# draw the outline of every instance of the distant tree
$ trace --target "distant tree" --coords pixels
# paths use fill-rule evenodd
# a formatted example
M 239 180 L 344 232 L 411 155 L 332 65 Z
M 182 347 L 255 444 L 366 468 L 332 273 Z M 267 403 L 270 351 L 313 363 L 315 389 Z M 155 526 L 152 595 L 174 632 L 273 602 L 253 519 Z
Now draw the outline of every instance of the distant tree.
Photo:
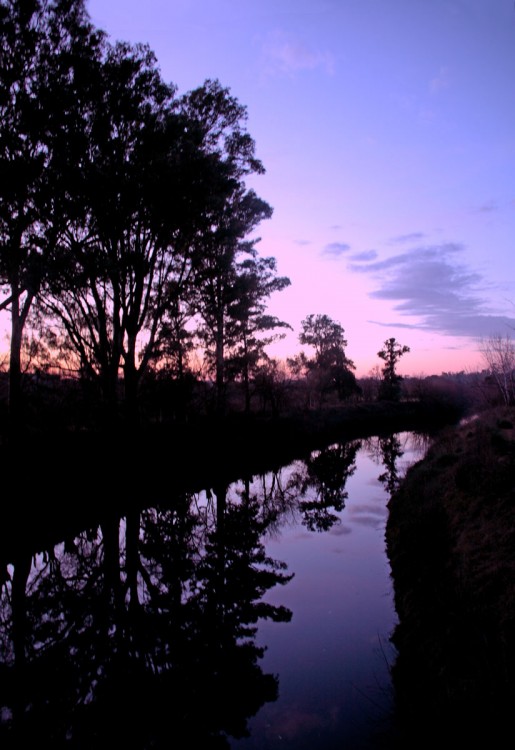
M 410 347 L 401 345 L 393 337 L 384 341 L 384 347 L 377 354 L 385 363 L 382 369 L 382 379 L 379 390 L 379 399 L 397 401 L 400 399 L 402 377 L 396 371 L 396 367 L 399 360 L 404 354 L 410 351 Z
M 236 345 L 241 329 L 235 312 L 246 305 L 240 299 L 241 281 L 238 272 L 242 257 L 252 251 L 252 246 L 244 239 L 262 220 L 271 216 L 271 208 L 252 191 L 247 191 L 242 186 L 221 211 L 211 232 L 202 241 L 202 251 L 199 257 L 194 294 L 196 308 L 201 321 L 199 334 L 204 346 L 207 359 L 214 373 L 216 392 L 216 409 L 219 416 L 225 412 L 225 397 L 227 378 L 227 361 L 230 348 Z
M 304 364 L 317 382 L 317 388 L 322 402 L 324 394 L 332 390 L 337 392 L 338 396 L 342 400 L 360 392 L 354 373 L 355 365 L 346 355 L 345 350 L 347 343 L 342 326 L 328 316 L 320 314 L 316 315 L 310 314 L 301 322 L 302 330 L 298 338 L 301 344 L 311 346 L 315 352 L 314 358 L 304 360 L 300 359 L 291 361 L 289 366 L 300 367 Z
M 229 309 L 231 336 L 233 340 L 230 350 L 228 366 L 233 369 L 234 374 L 242 378 L 244 386 L 246 412 L 250 412 L 250 380 L 257 372 L 261 364 L 267 359 L 266 346 L 285 335 L 277 329 L 292 328 L 289 324 L 273 316 L 266 313 L 266 303 L 272 294 L 285 288 L 292 282 L 286 277 L 276 276 L 276 259 L 271 257 L 261 259 L 254 250 L 251 257 L 244 259 L 237 268 L 236 291 L 236 301 Z
M 347 342 L 344 336 L 344 328 L 337 322 L 332 320 L 329 316 L 318 314 L 319 315 L 310 314 L 301 322 L 302 330 L 299 336 L 299 342 L 303 345 L 307 345 L 313 347 L 315 351 L 315 362 L 319 367 L 330 366 L 336 362 L 341 362 L 353 368 L 353 363 L 345 357 L 345 349 Z
M 359 379 L 359 384 L 362 390 L 364 400 L 369 401 L 377 400 L 379 391 L 380 384 L 382 379 L 382 373 L 379 365 L 376 365 L 371 368 L 367 375 Z
M 273 415 L 277 416 L 285 405 L 290 384 L 288 373 L 284 364 L 273 358 L 266 358 L 264 362 L 257 368 L 254 378 L 254 385 L 255 391 L 261 401 L 261 407 L 264 412 L 269 405 Z
M 515 404 L 515 343 L 512 337 L 508 335 L 495 334 L 481 340 L 479 349 L 487 369 L 489 379 L 494 385 L 503 404 L 507 405 L 511 405 Z

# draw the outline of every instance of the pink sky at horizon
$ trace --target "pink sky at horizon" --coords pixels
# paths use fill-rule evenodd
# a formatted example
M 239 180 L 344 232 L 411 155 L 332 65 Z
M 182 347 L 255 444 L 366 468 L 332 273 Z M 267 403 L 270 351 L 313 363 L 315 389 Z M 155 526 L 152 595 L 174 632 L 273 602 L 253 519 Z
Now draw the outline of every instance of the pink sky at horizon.
M 93 22 L 116 40 L 147 43 L 153 49 L 165 80 L 177 85 L 179 95 L 215 77 L 248 109 L 248 128 L 267 173 L 248 181 L 275 211 L 258 229 L 260 254 L 277 258 L 278 274 L 291 279 L 291 286 L 271 298 L 268 310 L 293 327 L 284 340 L 268 348 L 271 355 L 285 358 L 298 352 L 301 322 L 308 314 L 327 314 L 345 328 L 348 357 L 355 362 L 357 375 L 363 376 L 382 361 L 376 355 L 390 336 L 411 348 L 398 367 L 401 374 L 425 375 L 482 369 L 479 341 L 495 334 L 511 335 L 515 328 L 515 46 L 515 8 L 512 0 L 323 0 L 149 0 L 85 0 Z
M 345 327 L 348 354 L 362 376 L 381 361 L 376 356 L 384 341 L 392 336 L 411 349 L 398 367 L 405 375 L 480 369 L 479 340 L 494 334 L 509 334 L 515 327 L 515 127 L 515 11 L 512 0 L 390 0 L 225 0 L 146 0 L 88 0 L 87 7 L 94 23 L 115 39 L 147 43 L 154 50 L 163 75 L 183 93 L 215 77 L 248 108 L 248 127 L 267 173 L 249 183 L 274 209 L 273 217 L 258 228 L 260 254 L 277 258 L 278 274 L 289 277 L 292 285 L 271 299 L 268 310 L 293 326 L 285 339 L 268 350 L 275 356 L 290 356 L 297 351 L 302 319 L 311 313 L 327 314 Z

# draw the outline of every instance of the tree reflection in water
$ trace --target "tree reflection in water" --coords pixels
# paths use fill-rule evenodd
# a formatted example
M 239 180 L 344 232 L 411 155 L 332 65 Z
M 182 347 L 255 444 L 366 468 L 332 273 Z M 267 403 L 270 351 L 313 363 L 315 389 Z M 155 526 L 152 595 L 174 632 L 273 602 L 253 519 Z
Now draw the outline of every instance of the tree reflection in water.
M 371 457 L 378 465 L 382 465 L 384 470 L 377 478 L 383 484 L 390 498 L 399 487 L 403 477 L 405 466 L 402 471 L 399 466 L 399 460 L 404 456 L 408 442 L 411 450 L 418 456 L 423 455 L 427 449 L 430 439 L 428 435 L 412 433 L 395 433 L 384 436 L 376 436 L 366 439 L 365 445 Z
M 167 747 L 182 736 L 205 747 L 228 747 L 226 736 L 245 736 L 248 717 L 277 695 L 277 677 L 263 673 L 258 663 L 265 649 L 257 647 L 255 639 L 258 617 L 288 622 L 292 614 L 287 609 L 262 602 L 265 591 L 290 579 L 280 563 L 267 557 L 260 537 L 266 529 L 257 499 L 248 497 L 238 504 L 227 502 L 225 486 L 216 487 L 216 501 L 199 509 L 196 495 L 185 495 L 173 506 L 130 512 L 124 519 L 105 517 L 97 529 L 85 532 L 44 554 L 20 556 L 10 564 L 2 590 L 1 611 L 1 738 L 3 748 L 26 746 L 101 748 L 128 742 L 135 748 Z
M 265 649 L 256 644 L 258 621 L 289 622 L 291 611 L 265 601 L 268 590 L 291 579 L 283 564 L 267 556 L 263 541 L 286 524 L 299 522 L 311 531 L 324 532 L 340 521 L 347 497 L 346 482 L 354 473 L 361 439 L 316 450 L 305 461 L 235 483 L 229 488 L 221 481 L 205 492 L 184 494 L 171 502 L 141 510 L 134 508 L 122 517 L 106 514 L 98 525 L 68 538 L 47 552 L 23 554 L 4 562 L 0 608 L 0 739 L 3 748 L 38 745 L 90 749 L 127 743 L 136 748 L 170 747 L 182 736 L 204 748 L 229 748 L 229 739 L 248 735 L 248 720 L 278 695 L 278 677 L 263 672 L 259 664 Z M 375 439 L 366 444 L 386 467 L 380 478 L 390 492 L 398 480 L 397 461 L 403 452 L 397 436 Z
M 306 499 L 300 501 L 299 506 L 300 510 L 303 515 L 303 524 L 312 531 L 326 531 L 340 520 L 338 514 L 345 508 L 345 501 L 348 497 L 345 487 L 348 479 L 356 470 L 356 455 L 361 445 L 361 440 L 336 444 L 315 452 L 307 459 L 302 470 L 294 474 L 291 479 L 292 486 Z

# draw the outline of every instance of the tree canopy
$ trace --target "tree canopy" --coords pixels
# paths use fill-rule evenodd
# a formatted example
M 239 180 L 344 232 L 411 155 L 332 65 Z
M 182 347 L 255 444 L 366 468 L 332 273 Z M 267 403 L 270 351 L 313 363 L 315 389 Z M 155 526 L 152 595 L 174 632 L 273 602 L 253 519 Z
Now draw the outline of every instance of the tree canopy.
M 0 306 L 11 314 L 10 405 L 13 413 L 19 411 L 21 391 L 21 356 L 24 328 L 36 303 L 43 329 L 58 357 L 67 352 L 78 374 L 98 385 L 108 413 L 117 414 L 121 378 L 126 413 L 136 415 L 139 386 L 151 366 L 155 369 L 170 352 L 179 353 L 182 370 L 187 352 L 185 331 L 200 319 L 204 343 L 216 362 L 216 380 L 221 395 L 226 377 L 225 358 L 242 349 L 263 353 L 255 333 L 286 325 L 265 313 L 265 302 L 269 295 L 284 288 L 290 281 L 276 275 L 275 259 L 258 257 L 252 234 L 262 220 L 270 217 L 273 209 L 244 183 L 247 177 L 265 172 L 247 128 L 247 109 L 216 80 L 208 80 L 192 91 L 179 96 L 175 86 L 163 81 L 154 53 L 144 44 L 113 43 L 91 24 L 83 0 L 0 0 L 0 165 L 4 179 L 0 188 L 0 284 L 4 293 Z
M 383 348 L 379 351 L 377 356 L 381 358 L 385 363 L 382 369 L 382 378 L 379 390 L 379 398 L 382 400 L 391 400 L 396 401 L 400 399 L 402 377 L 396 372 L 397 363 L 404 354 L 411 350 L 408 346 L 399 344 L 394 337 L 387 339 L 384 343 Z
M 308 358 L 302 352 L 294 366 L 305 367 L 316 381 L 321 401 L 325 393 L 335 390 L 340 399 L 345 399 L 360 392 L 353 371 L 356 365 L 346 356 L 347 341 L 344 336 L 345 332 L 342 325 L 325 314 L 310 314 L 301 322 L 302 330 L 299 336 L 299 343 L 314 348 L 314 357 Z

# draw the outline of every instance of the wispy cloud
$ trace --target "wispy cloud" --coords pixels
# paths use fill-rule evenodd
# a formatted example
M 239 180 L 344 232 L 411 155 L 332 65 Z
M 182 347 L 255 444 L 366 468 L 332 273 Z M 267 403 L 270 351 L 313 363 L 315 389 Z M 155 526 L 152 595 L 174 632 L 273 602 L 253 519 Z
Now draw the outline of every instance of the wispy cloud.
M 473 210 L 474 213 L 491 213 L 497 211 L 499 207 L 497 203 L 493 200 L 489 200 L 478 206 L 476 206 Z
M 340 256 L 350 250 L 350 245 L 346 243 L 342 243 L 334 242 L 336 243 L 331 243 L 325 246 L 322 251 L 322 255 L 329 256 L 335 258 Z
M 348 264 L 351 271 L 369 274 L 378 283 L 378 287 L 370 294 L 370 298 L 395 302 L 393 309 L 403 316 L 419 319 L 414 322 L 398 322 L 393 325 L 400 327 L 435 331 L 443 334 L 478 338 L 515 327 L 515 320 L 491 308 L 487 300 L 488 285 L 483 275 L 469 268 L 462 260 L 463 246 L 457 243 L 445 243 L 437 245 L 419 247 L 381 261 Z M 392 323 L 381 322 L 377 324 L 391 327 Z
M 363 251 L 353 254 L 349 256 L 352 261 L 359 262 L 366 262 L 371 261 L 376 259 L 378 255 L 377 251 L 372 249 L 373 250 L 369 250 Z
M 427 235 L 421 232 L 413 232 L 394 237 L 389 240 L 389 244 L 402 244 L 410 242 L 414 242 L 418 241 L 422 239 Z
M 332 74 L 334 70 L 334 57 L 328 52 L 313 48 L 303 40 L 295 38 L 280 31 L 275 31 L 270 34 L 263 45 L 264 66 L 266 74 L 282 74 L 291 75 L 301 71 L 319 69 L 328 74 Z
M 295 240 L 295 244 L 296 244 L 300 246 L 304 246 L 312 244 L 312 240 L 300 239 L 299 240 Z

